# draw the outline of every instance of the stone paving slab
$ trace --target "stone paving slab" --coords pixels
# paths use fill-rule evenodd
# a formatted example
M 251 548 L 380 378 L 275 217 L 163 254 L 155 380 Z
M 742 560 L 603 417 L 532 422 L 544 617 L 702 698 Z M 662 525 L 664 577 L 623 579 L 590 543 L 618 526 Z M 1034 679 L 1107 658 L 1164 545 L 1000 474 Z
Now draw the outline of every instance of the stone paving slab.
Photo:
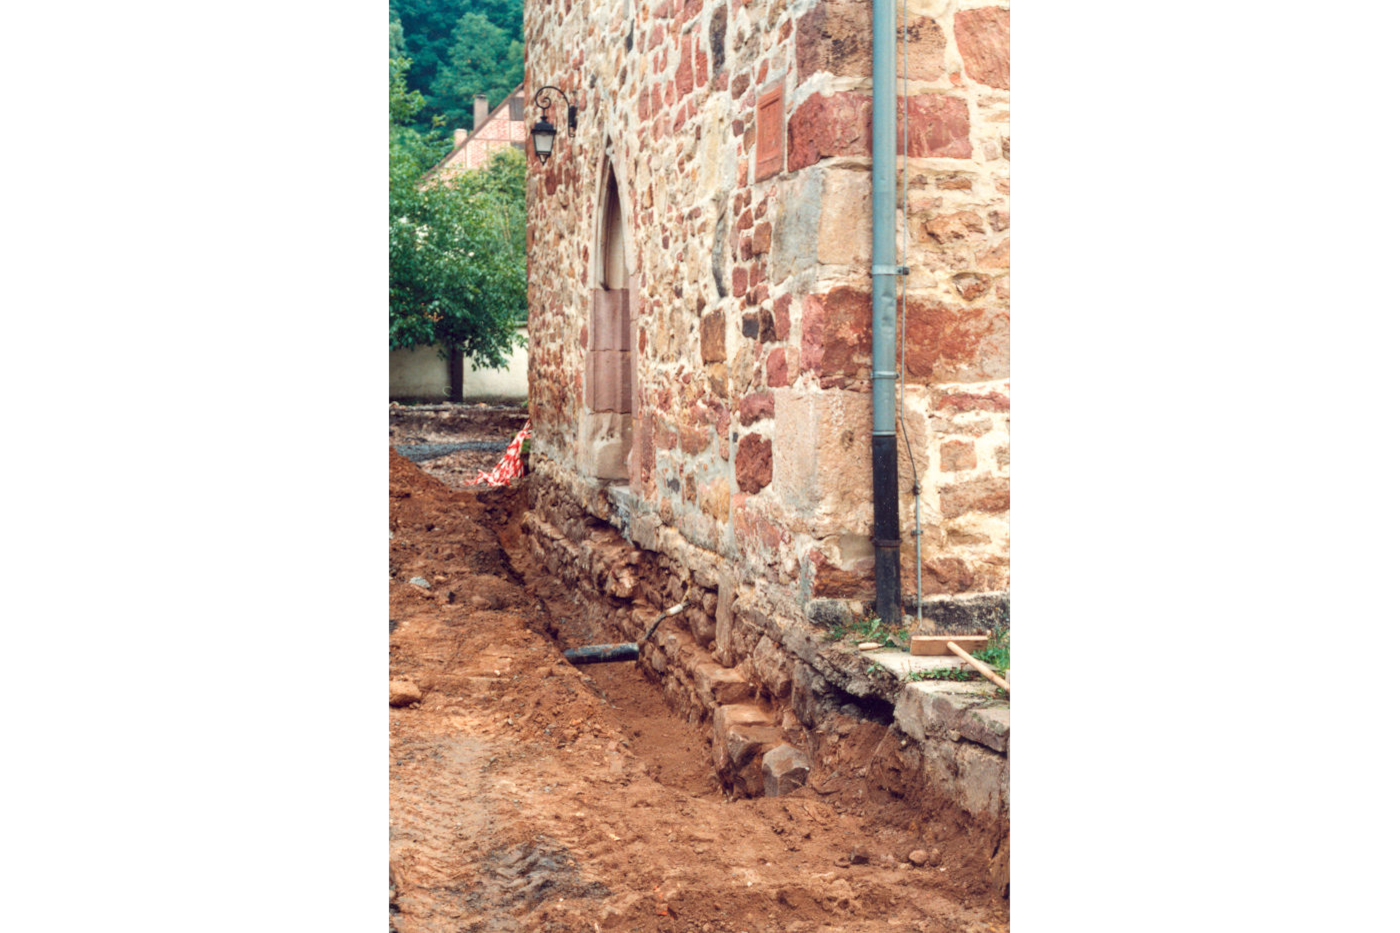
M 1001 754 L 1008 753 L 1010 736 L 1010 718 L 1009 701 L 996 697 L 996 687 L 980 677 L 967 681 L 904 681 L 911 672 L 955 668 L 971 670 L 958 658 L 951 656 L 917 657 L 896 649 L 881 649 L 861 653 L 869 662 L 880 665 L 900 679 L 901 684 L 894 717 L 902 730 L 921 742 L 969 740 Z
M 897 649 L 879 649 L 861 652 L 861 657 L 884 667 L 901 679 L 911 672 L 947 668 L 964 668 L 971 670 L 962 660 L 953 655 L 935 656 L 914 656 L 905 651 Z M 941 683 L 958 683 L 949 681 Z

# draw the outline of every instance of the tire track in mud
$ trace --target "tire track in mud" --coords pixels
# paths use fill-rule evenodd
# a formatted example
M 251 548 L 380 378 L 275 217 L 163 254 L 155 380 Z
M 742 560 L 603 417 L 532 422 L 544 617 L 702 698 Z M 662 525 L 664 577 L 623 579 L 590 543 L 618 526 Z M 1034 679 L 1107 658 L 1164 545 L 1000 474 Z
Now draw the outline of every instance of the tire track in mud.
M 427 753 L 419 760 L 424 766 L 408 792 L 391 798 L 391 861 L 396 912 L 415 918 L 427 929 L 457 929 L 469 921 L 465 896 L 476 879 L 449 869 L 462 840 L 480 837 L 490 832 L 489 811 L 483 807 L 464 809 L 459 805 L 461 793 L 485 800 L 490 790 L 481 778 L 487 758 L 482 744 L 464 736 L 451 736 L 436 742 L 419 741 L 402 745 L 399 754 L 411 756 L 416 749 Z
M 482 850 L 479 841 L 497 838 L 505 829 L 500 822 L 518 817 L 514 803 L 502 797 L 491 773 L 499 757 L 495 746 L 459 733 L 416 746 L 430 753 L 424 759 L 424 773 L 411 793 L 399 797 L 391 813 L 391 858 L 398 892 L 394 905 L 397 917 L 412 921 L 411 929 L 430 930 L 516 931 L 523 928 L 514 912 L 533 910 L 547 898 L 601 898 L 612 894 L 605 884 L 584 879 L 577 861 L 562 843 L 538 833 L 529 841 Z M 451 871 L 450 866 L 461 865 L 464 853 L 474 865 Z M 459 722 L 464 731 L 472 731 L 472 722 Z

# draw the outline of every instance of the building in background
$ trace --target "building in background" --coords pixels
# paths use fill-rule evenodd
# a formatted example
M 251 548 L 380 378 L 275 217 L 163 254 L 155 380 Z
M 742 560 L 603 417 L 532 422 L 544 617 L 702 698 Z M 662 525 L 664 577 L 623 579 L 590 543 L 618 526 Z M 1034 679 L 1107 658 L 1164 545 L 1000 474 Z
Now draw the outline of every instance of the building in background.
M 524 150 L 528 134 L 524 118 L 524 85 L 517 87 L 495 110 L 488 110 L 488 101 L 485 95 L 477 95 L 474 102 L 474 128 L 470 131 L 459 128 L 454 131 L 454 149 L 431 170 L 430 175 L 484 167 L 497 150 L 510 146 Z

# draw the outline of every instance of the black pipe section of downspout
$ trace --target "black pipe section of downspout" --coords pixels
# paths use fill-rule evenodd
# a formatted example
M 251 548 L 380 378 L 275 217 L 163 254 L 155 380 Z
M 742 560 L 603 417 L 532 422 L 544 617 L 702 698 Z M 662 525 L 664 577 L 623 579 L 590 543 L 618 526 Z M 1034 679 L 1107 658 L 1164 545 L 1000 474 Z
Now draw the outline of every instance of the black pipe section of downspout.
M 895 12 L 894 0 L 873 0 L 872 18 L 873 100 L 872 131 L 872 362 L 873 427 L 872 436 L 873 536 L 875 555 L 876 613 L 883 622 L 894 626 L 903 622 L 901 575 L 897 455 L 894 408 L 896 323 L 895 276 L 902 271 L 895 266 L 895 163 L 896 149 Z

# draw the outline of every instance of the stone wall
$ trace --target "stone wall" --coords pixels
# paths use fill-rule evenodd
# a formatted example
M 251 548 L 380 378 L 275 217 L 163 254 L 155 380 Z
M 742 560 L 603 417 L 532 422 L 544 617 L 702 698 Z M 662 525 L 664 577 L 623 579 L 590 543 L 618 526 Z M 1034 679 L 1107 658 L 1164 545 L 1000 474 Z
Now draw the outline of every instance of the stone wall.
M 519 568 L 556 603 L 573 600 L 572 610 L 558 614 L 574 643 L 639 642 L 638 668 L 659 684 L 672 708 L 706 730 L 716 774 L 735 795 L 777 797 L 810 783 L 821 794 L 838 793 L 849 800 L 903 798 L 917 804 L 934 839 L 956 836 L 972 842 L 965 854 L 1004 896 L 1009 862 L 1009 803 L 1010 710 L 986 683 L 907 682 L 877 656 L 828 638 L 822 629 L 794 616 L 792 602 L 778 590 L 754 587 L 712 551 L 689 544 L 673 529 L 655 523 L 631 527 L 626 511 L 599 519 L 615 502 L 611 492 L 588 486 L 547 459 L 529 476 L 530 508 L 523 524 L 533 561 Z M 682 602 L 684 610 L 661 619 L 650 638 L 645 637 L 664 610 Z M 915 659 L 894 651 L 897 667 Z
M 986 691 L 905 682 L 851 647 L 826 640 L 824 628 L 861 619 L 871 611 L 870 3 L 852 0 L 526 0 L 526 92 L 550 83 L 574 94 L 580 122 L 572 139 L 562 131 L 545 166 L 531 158 L 528 230 L 532 441 L 528 538 L 536 557 L 577 600 L 580 615 L 597 641 L 637 640 L 659 610 L 685 599 L 689 607 L 642 646 L 640 664 L 678 709 L 709 725 L 716 772 L 736 794 L 781 793 L 810 777 L 824 792 L 838 772 L 863 782 L 850 790 L 920 798 L 933 818 L 984 842 L 994 878 L 1004 885 L 1008 852 L 1009 710 Z M 911 450 L 900 449 L 906 594 L 915 594 L 912 484 L 923 488 L 923 595 L 939 630 L 982 630 L 1009 617 L 1009 13 L 1006 6 L 955 0 L 910 0 L 908 30 L 908 152 L 899 176 L 907 195 L 908 262 L 904 418 Z M 615 185 L 623 216 L 619 238 L 606 218 L 609 184 Z M 599 373 L 606 352 L 626 373 Z
M 578 132 L 567 139 L 559 105 L 550 114 L 562 131 L 546 166 L 530 159 L 529 206 L 532 462 L 540 477 L 647 548 L 710 555 L 780 612 L 810 618 L 822 607 L 859 613 L 873 596 L 870 487 L 870 3 L 856 0 L 526 0 L 526 91 L 552 83 L 576 95 Z M 915 593 L 911 484 L 922 486 L 924 597 L 950 604 L 1009 588 L 1009 12 L 1006 5 L 953 0 L 910 0 L 908 26 L 907 167 L 908 250 L 905 419 L 914 465 L 900 442 L 906 592 Z M 604 282 L 602 195 L 611 172 L 622 204 L 632 406 L 627 414 L 591 412 L 584 403 L 590 315 Z

